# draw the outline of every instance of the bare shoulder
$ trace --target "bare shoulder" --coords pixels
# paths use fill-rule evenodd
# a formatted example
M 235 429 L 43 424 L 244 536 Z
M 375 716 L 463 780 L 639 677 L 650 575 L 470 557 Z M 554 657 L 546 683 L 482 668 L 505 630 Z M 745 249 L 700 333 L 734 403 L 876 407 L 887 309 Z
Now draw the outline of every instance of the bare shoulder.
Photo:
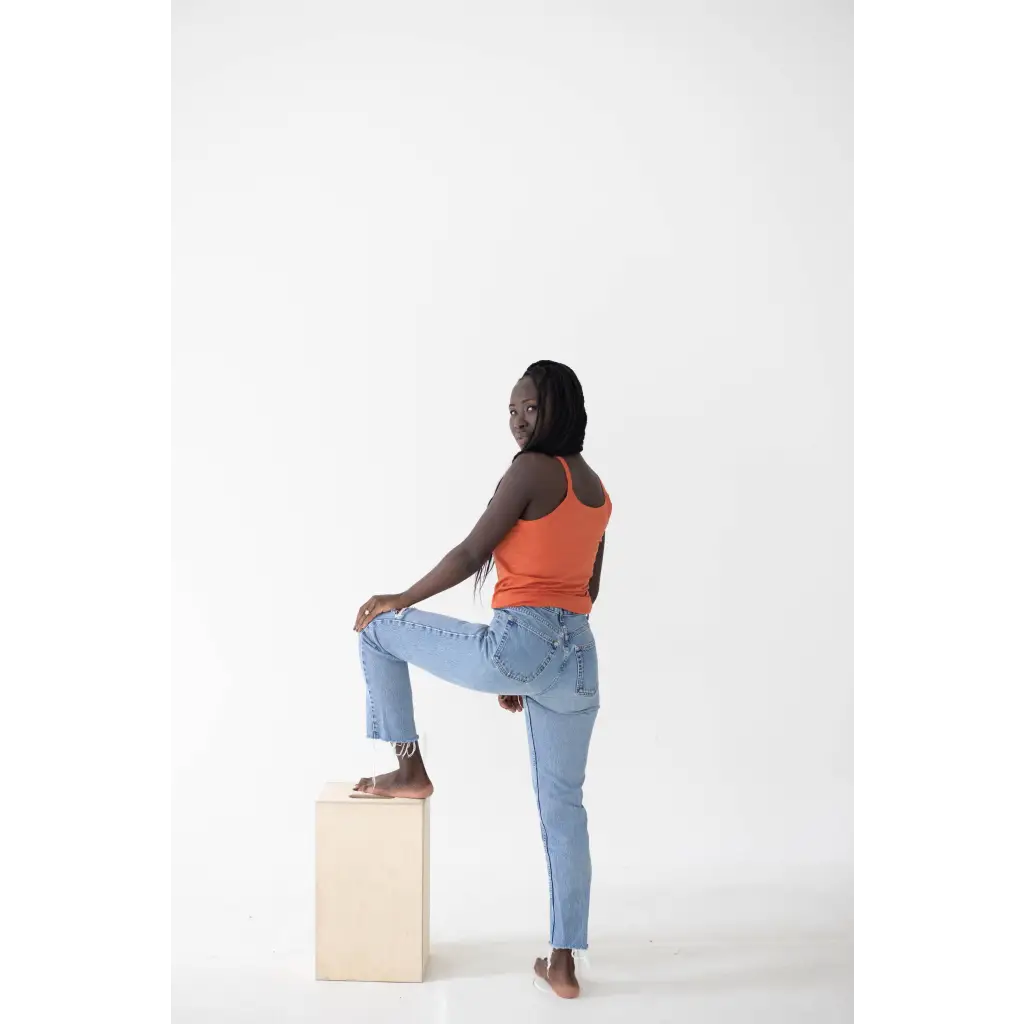
M 600 476 L 597 472 L 585 459 L 582 454 L 573 455 L 568 460 L 574 471 L 578 471 L 582 479 L 589 479 L 595 482 L 601 480 Z
M 509 469 L 509 473 L 515 472 L 519 474 L 533 476 L 548 470 L 551 464 L 558 465 L 556 460 L 552 457 L 539 452 L 522 452 L 515 457 Z
M 516 456 L 506 472 L 502 482 L 508 490 L 521 496 L 525 495 L 533 497 L 540 493 L 546 493 L 563 485 L 564 473 L 561 464 L 555 457 L 539 452 L 521 452 Z
M 544 468 L 542 463 L 553 460 L 540 453 L 532 452 L 524 452 L 517 455 L 499 480 L 494 494 L 502 493 L 511 494 L 520 497 L 531 492 L 539 480 L 543 479 Z

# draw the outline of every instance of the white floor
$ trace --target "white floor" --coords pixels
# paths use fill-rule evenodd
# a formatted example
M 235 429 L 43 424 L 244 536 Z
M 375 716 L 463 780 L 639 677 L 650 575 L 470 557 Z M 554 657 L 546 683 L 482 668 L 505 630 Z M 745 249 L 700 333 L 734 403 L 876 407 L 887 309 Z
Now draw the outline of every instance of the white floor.
M 570 1004 L 533 988 L 529 969 L 534 957 L 545 952 L 526 942 L 484 945 L 447 943 L 435 946 L 426 983 L 415 985 L 318 982 L 312 979 L 311 958 L 290 956 L 243 965 L 212 962 L 179 968 L 174 975 L 174 1024 L 301 1021 L 331 1022 L 468 1024 L 576 1019 L 599 1022 L 688 1022 L 692 1024 L 798 1024 L 835 1024 L 852 1020 L 852 956 L 850 942 L 836 938 L 797 942 L 767 941 L 668 945 L 655 942 L 607 945 L 591 950 L 591 966 L 580 970 L 583 995 Z
M 275 891 L 276 903 L 264 915 L 246 899 L 232 904 L 206 892 L 201 904 L 183 908 L 177 926 L 173 994 L 173 1024 L 278 1024 L 283 1021 L 382 1024 L 496 1024 L 571 1019 L 632 1024 L 685 1021 L 689 1024 L 845 1024 L 853 1019 L 850 887 L 845 880 L 802 873 L 799 879 L 760 884 L 602 887 L 591 915 L 590 966 L 579 970 L 583 993 L 576 1002 L 564 1002 L 531 986 L 533 958 L 548 951 L 531 926 L 534 917 L 543 923 L 546 906 L 543 891 L 532 904 L 524 895 L 494 902 L 494 885 L 465 871 L 450 876 L 439 870 L 432 891 L 432 954 L 425 983 L 401 985 L 315 981 L 313 969 L 312 916 L 308 893 Z M 493 941 L 497 933 L 514 936 L 506 941 Z

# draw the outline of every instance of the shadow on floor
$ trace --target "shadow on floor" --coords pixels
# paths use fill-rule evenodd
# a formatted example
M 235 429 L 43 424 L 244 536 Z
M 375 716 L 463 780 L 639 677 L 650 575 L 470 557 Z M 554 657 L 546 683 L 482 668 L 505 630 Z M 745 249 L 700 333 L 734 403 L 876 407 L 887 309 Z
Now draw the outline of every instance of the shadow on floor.
M 425 981 L 436 981 L 524 974 L 528 975 L 536 957 L 548 955 L 546 947 L 520 940 L 497 943 L 488 942 L 472 943 L 432 943 Z
M 802 989 L 853 983 L 852 941 L 840 938 L 774 942 L 770 940 L 667 944 L 634 942 L 604 943 L 589 952 L 591 966 L 581 965 L 578 970 L 583 992 L 590 998 L 659 993 L 700 994 L 744 990 Z M 431 952 L 426 982 L 517 975 L 529 976 L 535 957 L 547 955 L 548 949 L 523 941 L 496 943 L 438 943 Z

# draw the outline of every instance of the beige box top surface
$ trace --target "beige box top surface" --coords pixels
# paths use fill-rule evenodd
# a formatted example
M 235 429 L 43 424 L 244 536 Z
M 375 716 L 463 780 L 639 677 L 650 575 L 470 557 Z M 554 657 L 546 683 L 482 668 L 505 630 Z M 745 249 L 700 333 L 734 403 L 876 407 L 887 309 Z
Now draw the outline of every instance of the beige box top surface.
M 355 780 L 350 782 L 342 781 L 326 782 L 316 802 L 321 803 L 343 803 L 350 802 L 355 805 L 393 806 L 412 805 L 422 805 L 427 801 L 422 799 L 407 798 L 377 799 L 362 797 L 353 795 L 352 789 L 355 784 Z

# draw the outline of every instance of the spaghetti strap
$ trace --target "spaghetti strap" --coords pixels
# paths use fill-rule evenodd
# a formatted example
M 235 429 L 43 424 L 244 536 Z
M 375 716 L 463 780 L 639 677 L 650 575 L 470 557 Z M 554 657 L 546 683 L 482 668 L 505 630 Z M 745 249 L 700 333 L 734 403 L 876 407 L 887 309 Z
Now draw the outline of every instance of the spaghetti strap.
M 555 455 L 555 457 L 562 465 L 566 475 L 568 488 L 568 494 L 570 494 L 574 497 L 576 497 L 572 482 L 571 472 L 566 461 L 563 457 Z

